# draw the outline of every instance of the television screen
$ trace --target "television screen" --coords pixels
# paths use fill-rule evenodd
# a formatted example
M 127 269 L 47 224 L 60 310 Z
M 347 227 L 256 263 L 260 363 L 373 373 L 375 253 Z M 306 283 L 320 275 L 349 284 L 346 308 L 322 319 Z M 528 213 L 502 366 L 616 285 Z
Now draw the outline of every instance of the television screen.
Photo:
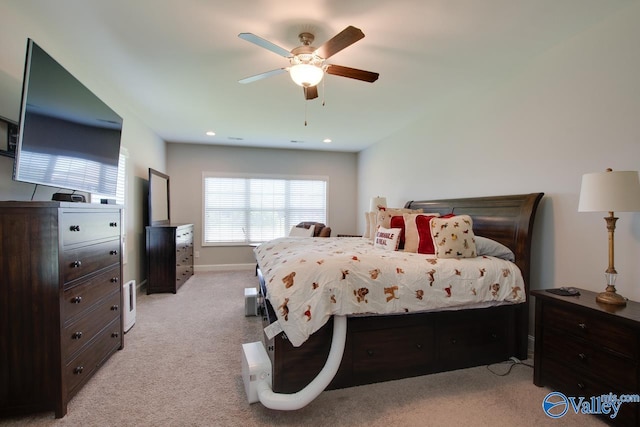
M 14 170 L 14 180 L 66 189 L 115 196 L 116 192 L 122 121 L 120 117 L 34 42 L 28 39 L 20 118 L 20 125 Z

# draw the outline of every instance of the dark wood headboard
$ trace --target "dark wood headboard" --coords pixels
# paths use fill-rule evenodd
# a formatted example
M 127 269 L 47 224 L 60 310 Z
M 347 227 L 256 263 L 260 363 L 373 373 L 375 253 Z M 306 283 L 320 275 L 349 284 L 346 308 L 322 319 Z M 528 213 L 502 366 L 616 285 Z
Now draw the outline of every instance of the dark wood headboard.
M 442 215 L 450 213 L 471 215 L 473 221 L 474 234 L 495 240 L 510 248 L 515 253 L 516 263 L 522 272 L 525 283 L 527 296 L 529 292 L 529 282 L 532 230 L 536 211 L 539 203 L 544 193 L 532 193 L 528 194 L 435 200 L 431 201 L 410 201 L 405 204 L 405 208 L 418 209 L 422 208 L 424 213 L 436 212 Z

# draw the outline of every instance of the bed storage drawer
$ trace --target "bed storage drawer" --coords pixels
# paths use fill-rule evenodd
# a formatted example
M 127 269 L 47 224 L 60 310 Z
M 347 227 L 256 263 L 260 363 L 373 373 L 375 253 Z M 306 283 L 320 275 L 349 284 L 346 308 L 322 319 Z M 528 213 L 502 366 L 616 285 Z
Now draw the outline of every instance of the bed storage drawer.
M 509 324 L 507 312 L 496 307 L 492 310 L 484 309 L 470 310 L 467 315 L 461 315 L 454 312 L 442 313 L 438 323 L 440 327 L 438 331 L 437 345 L 438 359 L 443 368 L 448 369 L 478 365 L 478 353 L 483 355 L 480 363 L 491 363 L 496 360 L 506 360 L 515 353 L 509 348 L 510 336 L 513 332 Z
M 433 365 L 435 358 L 434 346 L 435 338 L 433 327 L 429 325 L 419 325 L 413 327 L 383 330 L 361 331 L 354 334 L 353 345 L 353 375 L 357 380 L 366 382 L 379 381 L 395 378 L 399 375 L 414 376 L 429 372 L 429 367 Z

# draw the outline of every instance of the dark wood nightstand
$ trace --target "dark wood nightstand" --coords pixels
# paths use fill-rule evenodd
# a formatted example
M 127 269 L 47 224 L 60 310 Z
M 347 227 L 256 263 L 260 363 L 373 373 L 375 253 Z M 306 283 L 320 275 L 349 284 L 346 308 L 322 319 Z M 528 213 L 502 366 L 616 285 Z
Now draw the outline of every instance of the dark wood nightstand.
M 610 394 L 640 394 L 640 303 L 629 301 L 625 307 L 609 306 L 595 302 L 597 293 L 579 289 L 581 296 L 560 296 L 541 290 L 530 292 L 535 298 L 535 320 L 534 385 L 547 386 L 570 396 L 587 398 Z M 638 426 L 640 403 L 623 403 L 616 418 L 606 420 L 616 425 Z

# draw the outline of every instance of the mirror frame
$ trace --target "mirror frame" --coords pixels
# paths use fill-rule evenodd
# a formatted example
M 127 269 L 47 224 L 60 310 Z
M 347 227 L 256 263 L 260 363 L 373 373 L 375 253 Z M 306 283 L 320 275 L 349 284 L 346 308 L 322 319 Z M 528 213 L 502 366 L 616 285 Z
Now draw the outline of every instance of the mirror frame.
M 149 168 L 148 198 L 148 222 L 150 226 L 170 225 L 170 177 L 167 175 L 151 168 Z M 153 220 L 153 213 L 154 197 L 157 198 L 162 191 L 153 182 L 159 179 L 164 181 L 166 185 L 166 219 L 164 218 L 160 220 Z M 163 195 L 159 196 L 164 198 Z

